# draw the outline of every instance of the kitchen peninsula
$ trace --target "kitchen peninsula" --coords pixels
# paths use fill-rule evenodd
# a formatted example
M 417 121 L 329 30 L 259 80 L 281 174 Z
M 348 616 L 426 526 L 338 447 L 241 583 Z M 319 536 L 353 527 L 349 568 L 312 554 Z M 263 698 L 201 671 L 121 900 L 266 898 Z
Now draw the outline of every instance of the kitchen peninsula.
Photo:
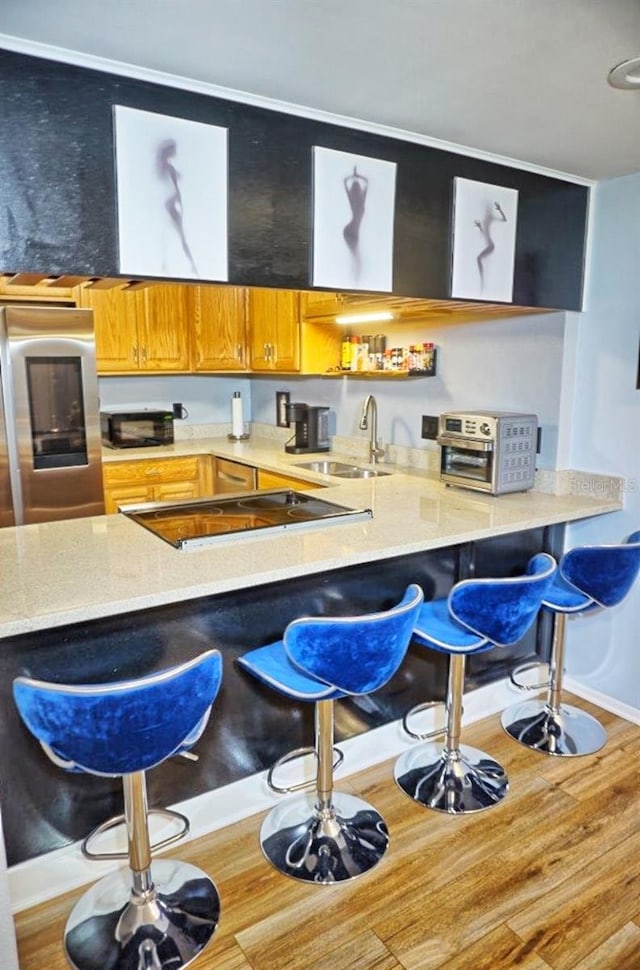
M 250 535 L 181 554 L 120 515 L 99 516 L 0 530 L 4 580 L 0 592 L 0 638 L 130 612 L 331 570 L 557 525 L 621 508 L 619 482 L 611 477 L 565 472 L 554 473 L 559 483 L 555 492 L 535 490 L 496 497 L 442 485 L 431 472 L 385 466 L 392 475 L 345 482 L 300 468 L 298 459 L 283 454 L 268 441 L 232 443 L 224 439 L 202 438 L 154 449 L 154 456 L 214 455 L 277 474 L 308 480 L 308 490 L 323 489 L 318 495 L 355 508 L 372 508 L 373 519 L 365 523 L 310 530 L 303 535 Z M 149 449 L 129 449 L 127 460 L 149 459 Z M 122 460 L 122 453 L 107 453 L 107 460 Z
M 456 580 L 466 575 L 510 574 L 523 568 L 529 556 L 543 548 L 559 554 L 565 523 L 619 510 L 621 492 L 618 480 L 578 473 L 557 473 L 557 492 L 532 491 L 495 497 L 442 485 L 431 472 L 385 465 L 386 476 L 343 481 L 303 469 L 271 441 L 256 439 L 238 443 L 203 437 L 156 450 L 164 456 L 211 455 L 308 482 L 308 494 L 373 512 L 371 520 L 318 526 L 299 531 L 252 534 L 185 551 L 175 549 L 120 513 L 0 530 L 3 581 L 0 590 L 0 631 L 3 667 L 0 772 L 4 792 L 3 817 L 9 864 L 39 862 L 38 857 L 77 842 L 96 824 L 121 810 L 117 780 L 66 774 L 50 763 L 20 725 L 11 698 L 11 681 L 19 673 L 66 682 L 118 679 L 149 673 L 216 645 L 224 654 L 223 686 L 211 721 L 198 747 L 199 761 L 186 766 L 170 761 L 149 774 L 151 804 L 174 804 L 259 773 L 287 750 L 307 743 L 312 731 L 310 706 L 292 703 L 244 677 L 233 660 L 248 649 L 277 638 L 290 620 L 302 614 L 366 612 L 389 605 L 412 580 L 421 584 L 427 598 L 444 595 Z M 336 711 L 336 739 L 350 738 L 399 719 L 413 703 L 444 696 L 445 664 L 411 650 L 400 672 L 375 697 L 347 699 Z M 515 660 L 545 652 L 549 635 L 542 622 L 520 645 L 470 658 L 469 688 L 502 679 Z M 129 459 L 148 458 L 149 449 L 142 449 Z

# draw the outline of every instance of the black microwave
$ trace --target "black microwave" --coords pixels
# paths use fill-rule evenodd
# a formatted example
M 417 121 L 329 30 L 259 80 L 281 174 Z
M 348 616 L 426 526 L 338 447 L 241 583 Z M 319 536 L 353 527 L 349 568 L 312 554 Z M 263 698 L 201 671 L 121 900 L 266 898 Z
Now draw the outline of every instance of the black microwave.
M 142 410 L 102 411 L 100 415 L 102 441 L 104 445 L 113 448 L 141 447 L 166 445 L 174 443 L 174 416 L 172 411 L 144 409 Z

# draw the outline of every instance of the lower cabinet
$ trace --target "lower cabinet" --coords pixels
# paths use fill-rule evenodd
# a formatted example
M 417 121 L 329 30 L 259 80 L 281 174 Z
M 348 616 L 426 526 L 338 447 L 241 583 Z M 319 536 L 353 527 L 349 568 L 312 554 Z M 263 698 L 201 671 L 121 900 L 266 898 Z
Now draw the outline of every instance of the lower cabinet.
M 253 491 L 257 489 L 290 488 L 300 490 L 323 487 L 298 478 L 267 471 L 232 460 L 204 455 L 193 455 L 183 457 L 151 459 L 128 459 L 103 462 L 103 483 L 106 515 L 114 513 L 123 505 L 165 501 L 174 502 L 200 498 L 213 494 Z
M 198 455 L 175 458 L 151 459 L 135 459 L 103 463 L 103 475 L 105 510 L 106 514 L 115 513 L 121 505 L 161 501 L 179 501 L 198 498 L 212 491 L 211 457 Z

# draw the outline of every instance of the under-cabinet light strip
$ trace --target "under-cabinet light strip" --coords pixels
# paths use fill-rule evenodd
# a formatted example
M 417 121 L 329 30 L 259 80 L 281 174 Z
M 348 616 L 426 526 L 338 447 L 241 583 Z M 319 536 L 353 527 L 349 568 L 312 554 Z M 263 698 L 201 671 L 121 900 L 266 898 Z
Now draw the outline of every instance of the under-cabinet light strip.
M 389 311 L 375 311 L 375 312 L 355 314 L 342 314 L 335 317 L 336 324 L 356 324 L 381 321 L 388 321 L 394 319 L 394 314 Z

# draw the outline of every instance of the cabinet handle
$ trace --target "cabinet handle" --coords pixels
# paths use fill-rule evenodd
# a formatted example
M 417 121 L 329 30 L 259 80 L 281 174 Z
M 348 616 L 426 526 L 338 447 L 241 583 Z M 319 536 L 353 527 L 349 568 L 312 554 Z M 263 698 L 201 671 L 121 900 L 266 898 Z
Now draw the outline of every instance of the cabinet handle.
M 147 361 L 147 353 L 146 346 L 141 346 L 141 351 L 142 363 L 146 363 Z
M 139 363 L 138 349 L 135 345 L 132 348 L 132 358 L 135 363 Z
M 161 474 L 159 469 L 151 468 L 149 468 L 145 470 L 145 476 L 150 477 L 157 477 Z
M 243 357 L 243 349 L 242 344 L 238 344 L 236 350 L 236 359 L 240 361 L 241 362 L 243 362 L 244 358 Z
M 272 354 L 271 359 L 275 364 L 277 361 L 277 345 L 273 344 L 271 346 Z

